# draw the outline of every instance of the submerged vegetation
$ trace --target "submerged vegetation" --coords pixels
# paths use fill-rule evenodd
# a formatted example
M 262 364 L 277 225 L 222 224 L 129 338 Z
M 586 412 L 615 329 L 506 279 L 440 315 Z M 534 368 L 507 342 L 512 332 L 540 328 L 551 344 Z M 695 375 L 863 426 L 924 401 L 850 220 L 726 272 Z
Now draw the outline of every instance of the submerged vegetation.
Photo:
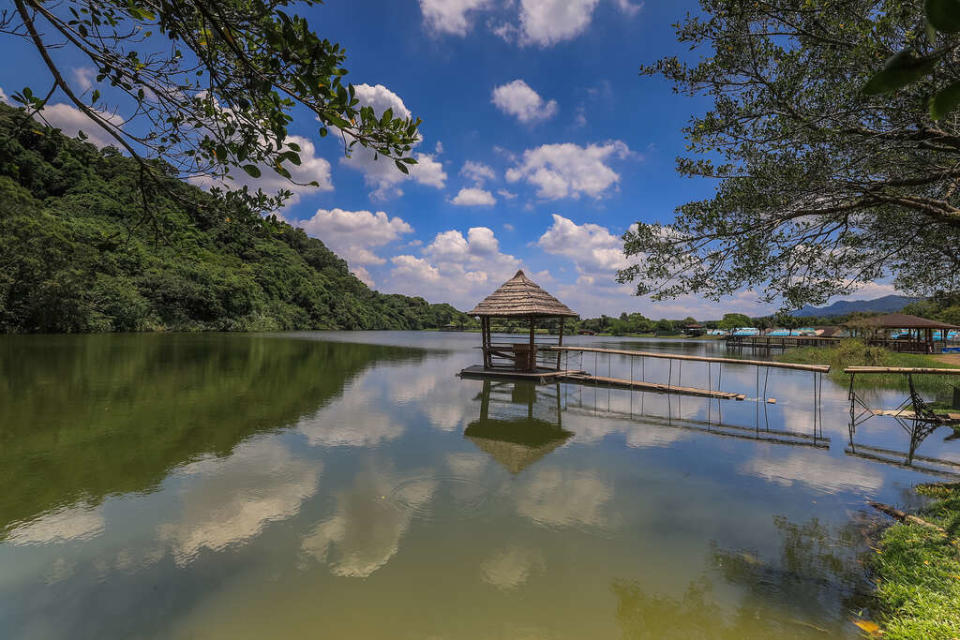
M 420 298 L 374 292 L 349 272 L 347 264 L 318 240 L 282 222 L 261 220 L 237 203 L 233 212 L 198 188 L 170 177 L 166 192 L 152 196 L 163 214 L 156 225 L 146 224 L 139 213 L 141 196 L 138 163 L 110 148 L 100 150 L 25 118 L 21 111 L 0 105 L 0 332 L 96 332 L 170 330 L 417 329 L 466 320 L 466 316 L 447 304 L 433 305 Z
M 850 378 L 842 372 L 845 367 L 856 366 L 955 368 L 931 356 L 920 354 L 899 353 L 875 346 L 868 346 L 863 341 L 855 339 L 842 340 L 835 348 L 813 347 L 803 347 L 789 350 L 776 357 L 776 361 L 806 364 L 827 364 L 831 366 L 830 378 L 840 384 L 847 384 Z M 879 388 L 907 389 L 907 382 L 904 376 L 897 374 L 879 374 L 858 378 L 857 385 L 868 385 Z M 952 390 L 951 384 L 942 376 L 916 375 L 913 379 L 917 389 L 934 393 L 946 393 Z
M 877 595 L 884 637 L 893 640 L 949 640 L 960 636 L 960 545 L 956 536 L 960 531 L 960 484 L 934 484 L 917 487 L 918 492 L 935 500 L 921 511 L 922 518 L 937 527 L 924 526 L 916 522 L 905 522 L 893 525 L 883 534 L 874 564 L 878 586 Z

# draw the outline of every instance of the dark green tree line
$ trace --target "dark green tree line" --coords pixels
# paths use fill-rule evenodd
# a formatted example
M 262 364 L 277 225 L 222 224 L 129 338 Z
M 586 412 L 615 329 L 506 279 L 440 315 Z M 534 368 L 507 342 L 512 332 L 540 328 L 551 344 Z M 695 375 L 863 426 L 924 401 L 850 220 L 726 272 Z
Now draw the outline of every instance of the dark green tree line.
M 110 148 L 100 151 L 87 143 L 67 138 L 50 128 L 20 125 L 25 115 L 20 110 L 0 105 L 0 332 L 75 332 L 170 330 L 418 329 L 469 320 L 450 305 L 431 305 L 422 299 L 373 292 L 349 272 L 347 264 L 319 241 L 284 223 L 263 226 L 246 224 L 249 211 L 240 200 L 227 205 L 195 187 L 168 176 L 153 205 L 166 222 L 166 242 L 157 242 L 138 210 L 140 170 L 137 161 Z

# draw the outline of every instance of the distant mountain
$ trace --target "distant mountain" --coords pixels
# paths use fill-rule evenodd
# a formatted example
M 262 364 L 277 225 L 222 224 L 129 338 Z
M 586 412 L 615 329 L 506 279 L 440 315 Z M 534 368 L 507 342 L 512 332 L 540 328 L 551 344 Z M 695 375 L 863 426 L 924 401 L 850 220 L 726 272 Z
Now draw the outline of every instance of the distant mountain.
M 805 306 L 789 314 L 794 317 L 833 316 L 845 315 L 854 312 L 875 312 L 888 313 L 900 311 L 904 306 L 921 299 L 911 297 L 895 295 L 890 295 L 870 300 L 841 300 L 824 307 Z

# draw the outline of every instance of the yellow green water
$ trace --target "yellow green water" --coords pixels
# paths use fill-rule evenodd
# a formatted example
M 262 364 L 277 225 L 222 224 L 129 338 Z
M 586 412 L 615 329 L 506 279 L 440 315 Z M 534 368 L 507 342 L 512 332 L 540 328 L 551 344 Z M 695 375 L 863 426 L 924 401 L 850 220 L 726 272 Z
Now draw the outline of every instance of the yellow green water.
M 927 473 L 850 454 L 846 390 L 825 382 L 819 429 L 808 376 L 793 372 L 774 373 L 766 383 L 776 405 L 590 389 L 462 380 L 454 374 L 477 359 L 477 335 L 403 333 L 273 335 L 37 336 L 0 339 L 0 638 L 853 638 L 871 586 L 862 562 L 876 517 L 865 508 L 869 499 L 903 503 L 912 484 L 934 477 Z M 856 433 L 867 445 L 901 451 L 907 440 L 895 421 L 879 419 Z M 949 462 L 960 460 L 957 445 L 934 433 L 918 453 Z M 723 374 L 725 389 L 755 390 L 755 369 L 730 365 Z M 692 352 L 722 349 L 722 345 L 644 342 L 642 348 Z M 629 361 L 585 358 L 583 367 L 623 372 Z M 662 361 L 645 364 L 648 380 L 674 375 Z M 687 366 L 682 383 L 695 387 L 706 373 Z M 880 393 L 871 402 L 896 404 L 895 394 Z

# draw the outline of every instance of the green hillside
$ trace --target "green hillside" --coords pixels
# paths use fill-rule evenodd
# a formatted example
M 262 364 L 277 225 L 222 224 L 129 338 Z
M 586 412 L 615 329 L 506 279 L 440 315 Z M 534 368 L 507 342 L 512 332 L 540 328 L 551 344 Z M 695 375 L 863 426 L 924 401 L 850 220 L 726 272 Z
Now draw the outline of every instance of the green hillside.
M 252 331 L 302 329 L 422 329 L 468 319 L 446 303 L 432 305 L 420 298 L 381 294 L 368 288 L 348 271 L 347 264 L 319 241 L 283 223 L 262 223 L 248 212 L 230 209 L 195 187 L 172 179 L 167 188 L 148 194 L 149 216 L 144 216 L 144 197 L 139 188 L 137 163 L 109 148 L 102 151 L 31 121 L 25 121 L 19 111 L 0 104 L 0 332 L 88 332 L 181 330 Z

